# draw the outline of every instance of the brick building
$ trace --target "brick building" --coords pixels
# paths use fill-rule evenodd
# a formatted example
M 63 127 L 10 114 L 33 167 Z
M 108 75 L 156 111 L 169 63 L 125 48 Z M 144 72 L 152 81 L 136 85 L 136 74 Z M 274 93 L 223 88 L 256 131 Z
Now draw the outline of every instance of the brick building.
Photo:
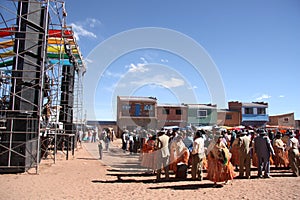
M 294 113 L 288 113 L 284 114 L 271 116 L 269 116 L 269 122 L 267 124 L 270 126 L 274 126 L 274 127 L 278 126 L 278 127 L 294 129 L 295 128 L 295 124 Z
M 117 118 L 118 134 L 123 131 L 122 130 L 126 129 L 131 131 L 138 128 L 149 129 L 155 129 L 157 126 L 157 115 L 156 111 L 157 103 L 157 99 L 154 97 L 138 97 L 122 96 L 118 96 L 117 99 Z
M 267 113 L 268 105 L 268 103 L 262 102 L 257 102 L 247 103 L 235 101 L 228 102 L 229 111 L 231 111 L 240 112 L 240 125 L 258 127 L 265 127 L 268 121 L 269 121 L 269 117 Z
M 240 119 L 241 121 L 240 115 L 241 113 L 237 111 L 223 110 L 218 110 L 217 115 L 218 115 L 217 120 L 217 125 L 220 126 L 231 126 L 231 127 L 235 126 L 239 126 L 241 122 Z
M 163 104 L 159 104 L 161 105 L 157 105 L 157 127 L 160 128 L 166 126 L 173 126 L 186 127 L 187 125 L 187 106 L 183 105 Z

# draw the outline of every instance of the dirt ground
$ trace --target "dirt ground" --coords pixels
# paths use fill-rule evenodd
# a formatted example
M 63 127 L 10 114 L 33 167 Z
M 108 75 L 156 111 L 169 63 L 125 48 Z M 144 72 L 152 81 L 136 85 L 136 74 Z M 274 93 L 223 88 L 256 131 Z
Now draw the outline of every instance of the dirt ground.
M 35 174 L 35 170 L 20 174 L 6 174 L 0 175 L 0 199 L 111 199 L 115 200 L 122 199 L 168 199 L 172 198 L 179 199 L 263 199 L 300 199 L 300 177 L 292 177 L 291 171 L 287 169 L 277 170 L 271 170 L 272 179 L 260 179 L 256 178 L 257 170 L 253 168 L 251 179 L 235 179 L 226 185 L 220 183 L 217 187 L 213 187 L 213 183 L 207 180 L 199 181 L 191 181 L 189 173 L 187 180 L 178 180 L 172 175 L 170 181 L 154 182 L 155 176 L 151 174 L 145 173 L 145 169 L 139 167 L 139 156 L 127 153 L 123 153 L 120 148 L 120 141 L 114 141 L 110 148 L 110 152 L 104 152 L 103 160 L 98 159 L 99 156 L 97 147 L 97 143 L 84 143 L 81 148 L 75 151 L 75 156 L 65 160 L 63 156 L 59 156 L 55 164 L 51 159 L 42 161 L 39 170 L 39 174 Z

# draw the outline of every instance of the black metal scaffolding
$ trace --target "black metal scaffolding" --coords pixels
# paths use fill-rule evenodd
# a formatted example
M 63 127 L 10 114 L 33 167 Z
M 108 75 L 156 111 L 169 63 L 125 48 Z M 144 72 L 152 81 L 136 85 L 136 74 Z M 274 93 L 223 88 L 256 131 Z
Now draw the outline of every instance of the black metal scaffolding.
M 41 158 L 56 160 L 57 151 L 65 152 L 67 160 L 71 150 L 73 155 L 77 133 L 76 124 L 83 123 L 82 114 L 82 77 L 85 71 L 85 65 L 71 27 L 66 26 L 66 13 L 64 1 L 54 0 L 20 0 L 18 1 L 8 1 L 0 6 L 1 13 L 0 26 L 0 142 L 0 173 L 23 172 L 35 166 L 37 173 Z

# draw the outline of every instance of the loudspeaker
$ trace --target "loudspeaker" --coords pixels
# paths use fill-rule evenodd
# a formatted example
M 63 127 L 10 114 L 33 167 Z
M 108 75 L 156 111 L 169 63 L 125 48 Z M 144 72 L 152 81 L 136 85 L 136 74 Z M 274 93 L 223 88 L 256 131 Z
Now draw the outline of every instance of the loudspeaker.
M 37 153 L 41 147 L 37 147 L 39 137 L 38 130 L 39 118 L 37 114 L 40 97 L 41 88 L 39 87 L 42 61 L 42 53 L 45 43 L 43 38 L 46 26 L 48 26 L 45 19 L 46 13 L 42 3 L 36 0 L 28 0 L 24 1 L 18 1 L 18 5 L 17 30 L 15 34 L 14 51 L 16 54 L 13 61 L 11 83 L 12 83 L 9 102 L 9 112 L 7 113 L 6 130 L 2 132 L 1 136 L 0 161 L 0 172 L 16 173 L 25 171 L 35 165 L 37 161 Z
M 17 22 L 18 30 L 15 35 L 14 51 L 17 55 L 14 58 L 12 73 L 12 82 L 11 93 L 16 95 L 11 95 L 10 109 L 23 111 L 36 111 L 38 110 L 39 96 L 40 89 L 38 86 L 40 80 L 40 76 L 42 60 L 42 54 L 44 43 L 43 37 L 44 28 L 46 27 L 45 18 L 45 8 L 41 7 L 41 3 L 33 0 L 26 1 L 18 1 L 18 15 Z
M 65 105 L 63 106 L 62 107 L 60 111 L 59 120 L 61 122 L 68 123 L 72 123 L 73 119 L 73 108 L 70 108 Z
M 62 73 L 61 96 L 61 100 L 60 104 L 61 106 L 59 118 L 59 121 L 66 123 L 72 123 L 73 117 L 74 94 L 74 81 L 75 73 L 74 66 L 70 66 L 64 65 L 62 68 Z
M 34 118 L 29 117 L 24 115 L 25 116 L 19 116 L 15 120 L 12 116 L 8 116 L 7 123 L 9 128 L 10 126 L 14 131 L 10 133 L 7 131 L 1 134 L 0 149 L 1 154 L 0 159 L 0 166 L 7 166 L 9 167 L 3 168 L 0 167 L 0 173 L 15 173 L 24 172 L 37 164 L 37 154 L 39 150 L 38 145 L 38 135 L 36 131 L 38 127 L 38 121 Z

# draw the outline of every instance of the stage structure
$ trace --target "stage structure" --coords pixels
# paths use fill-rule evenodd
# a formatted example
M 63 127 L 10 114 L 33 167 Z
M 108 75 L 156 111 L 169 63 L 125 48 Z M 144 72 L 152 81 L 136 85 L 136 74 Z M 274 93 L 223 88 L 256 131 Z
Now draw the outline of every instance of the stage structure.
M 55 163 L 57 150 L 65 153 L 67 160 L 71 150 L 73 155 L 78 132 L 78 124 L 84 123 L 82 112 L 83 104 L 82 97 L 83 93 L 82 78 L 86 68 L 72 29 L 66 22 L 67 13 L 63 1 L 53 0 L 21 0 L 17 1 L 7 1 L 0 4 L 0 131 L 0 173 L 12 173 L 23 172 L 35 167 L 37 174 L 39 165 L 41 159 L 52 159 Z

